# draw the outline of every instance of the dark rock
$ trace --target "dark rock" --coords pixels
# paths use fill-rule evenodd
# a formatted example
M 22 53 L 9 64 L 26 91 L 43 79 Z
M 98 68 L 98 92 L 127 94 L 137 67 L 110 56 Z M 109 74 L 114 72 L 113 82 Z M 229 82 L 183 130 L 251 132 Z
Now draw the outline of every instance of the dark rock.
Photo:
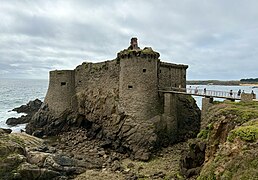
M 49 150 L 49 147 L 45 145 L 39 147 L 38 146 L 37 151 L 41 152 L 45 152 Z M 37 137 L 37 136 L 36 135 L 36 137 Z
M 117 160 L 115 160 L 112 165 L 111 168 L 112 171 L 116 171 L 121 169 L 121 163 Z
M 181 174 L 188 178 L 199 174 L 201 167 L 204 162 L 205 158 L 205 152 L 206 146 L 204 142 L 200 142 L 196 141 L 197 142 L 192 142 L 189 146 L 189 151 L 185 152 L 184 151 L 180 160 L 180 170 Z
M 42 138 L 44 134 L 43 130 L 37 130 L 33 132 L 32 135 L 36 137 Z
M 178 105 L 177 109 L 178 119 L 178 126 L 179 132 L 178 130 L 177 138 L 176 142 L 181 142 L 191 138 L 195 138 L 196 136 L 199 132 L 200 128 L 201 116 L 201 112 L 199 108 L 196 103 L 195 99 L 190 96 L 180 95 L 178 97 Z
M 139 172 L 143 169 L 145 169 L 141 166 L 138 167 L 138 172 Z
M 128 180 L 137 180 L 138 178 L 138 177 L 134 172 L 133 174 L 132 172 L 128 174 L 125 179 Z
M 68 131 L 72 126 L 73 125 L 69 125 L 69 121 L 68 116 L 72 114 L 71 113 L 70 111 L 66 111 L 61 114 L 57 117 L 54 117 L 50 111 L 41 109 L 39 111 L 35 113 L 30 122 L 27 124 L 26 129 L 26 133 L 31 134 L 35 134 L 39 129 L 40 131 L 40 136 L 37 137 L 43 137 L 41 136 L 46 135 L 48 136 L 60 134 L 61 132 Z
M 42 104 L 42 101 L 38 99 L 33 100 L 35 101 L 30 101 L 25 105 L 23 105 L 19 107 L 13 109 L 12 111 L 16 111 L 18 113 L 22 113 L 31 114 L 37 112 L 40 108 Z
M 3 133 L 9 134 L 13 131 L 10 129 L 0 128 L 0 134 Z
M 155 173 L 152 175 L 151 176 L 152 179 L 157 179 L 162 178 L 163 179 L 166 175 L 161 171 L 156 173 Z
M 75 166 L 76 162 L 76 161 L 62 154 L 57 154 L 59 155 L 55 155 L 53 158 L 56 163 L 62 166 Z
M 31 121 L 32 117 L 40 108 L 42 104 L 42 102 L 40 100 L 36 99 L 33 101 L 31 101 L 25 105 L 23 105 L 17 108 L 14 108 L 13 111 L 15 111 L 19 113 L 25 113 L 28 115 L 23 115 L 20 117 L 16 118 L 12 117 L 13 118 L 8 118 L 6 122 L 7 125 L 14 126 L 18 124 L 22 124 L 27 123 Z
M 21 117 L 15 118 L 14 117 L 10 118 L 7 119 L 6 122 L 7 125 L 14 126 L 18 124 L 23 124 L 28 123 L 31 119 L 31 115 L 22 115 Z
M 135 165 L 133 163 L 129 163 L 127 166 L 127 168 L 134 168 Z
M 22 164 L 18 169 L 18 173 L 20 174 L 21 178 L 22 179 L 27 180 L 25 179 L 37 180 L 35 179 L 39 180 L 52 179 L 61 175 L 60 173 L 55 171 L 43 168 L 38 168 L 37 166 L 26 163 L 24 164 Z

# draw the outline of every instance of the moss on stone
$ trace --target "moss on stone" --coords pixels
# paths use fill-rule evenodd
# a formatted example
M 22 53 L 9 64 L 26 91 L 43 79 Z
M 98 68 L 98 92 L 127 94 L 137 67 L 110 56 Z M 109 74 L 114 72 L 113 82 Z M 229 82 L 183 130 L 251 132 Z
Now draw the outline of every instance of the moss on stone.
M 231 143 L 237 137 L 239 137 L 241 140 L 251 142 L 256 141 L 258 138 L 258 119 L 257 121 L 249 123 L 248 123 L 245 125 L 237 128 L 231 131 L 229 135 L 228 134 L 228 139 Z
M 197 138 L 206 139 L 207 139 L 209 134 L 209 130 L 202 130 L 198 133 Z
M 215 105 L 213 109 L 214 110 L 210 112 L 211 117 L 214 117 L 215 115 L 215 118 L 210 118 L 217 121 L 217 119 L 216 117 L 220 116 L 224 116 L 231 119 L 231 120 L 240 125 L 248 121 L 253 119 L 258 118 L 258 103 L 256 102 L 225 102 L 224 104 L 220 104 L 217 106 Z
M 151 49 L 153 48 L 144 48 L 142 51 L 142 53 L 147 54 L 156 54 L 156 52 Z
M 211 131 L 213 128 L 213 123 L 211 123 L 207 125 L 206 129 L 203 129 L 198 133 L 197 138 L 206 139 L 208 139 Z

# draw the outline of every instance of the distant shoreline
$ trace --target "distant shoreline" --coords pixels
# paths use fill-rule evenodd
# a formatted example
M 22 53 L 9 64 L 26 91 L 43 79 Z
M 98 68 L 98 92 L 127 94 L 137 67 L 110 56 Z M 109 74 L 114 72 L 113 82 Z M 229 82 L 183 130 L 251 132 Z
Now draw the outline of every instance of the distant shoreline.
M 258 87 L 258 84 L 248 83 L 246 84 L 240 84 L 240 86 L 249 86 Z
M 258 87 L 258 82 L 251 82 L 235 81 L 227 81 L 211 80 L 190 80 L 192 81 L 187 81 L 187 85 L 217 85 L 234 86 L 249 86 Z

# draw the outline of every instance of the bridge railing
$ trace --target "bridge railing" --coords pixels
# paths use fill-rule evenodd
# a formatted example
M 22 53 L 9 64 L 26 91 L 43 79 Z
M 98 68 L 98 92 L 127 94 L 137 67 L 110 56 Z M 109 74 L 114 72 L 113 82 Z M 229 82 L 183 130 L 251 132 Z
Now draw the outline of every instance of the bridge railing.
M 211 90 L 202 89 L 194 88 L 196 89 L 190 88 L 182 88 L 170 87 L 166 87 L 168 88 L 164 88 L 161 90 L 173 91 L 184 92 L 188 94 L 194 95 L 198 95 L 212 97 L 220 97 L 234 99 L 240 99 L 240 95 L 236 92 L 217 91 Z

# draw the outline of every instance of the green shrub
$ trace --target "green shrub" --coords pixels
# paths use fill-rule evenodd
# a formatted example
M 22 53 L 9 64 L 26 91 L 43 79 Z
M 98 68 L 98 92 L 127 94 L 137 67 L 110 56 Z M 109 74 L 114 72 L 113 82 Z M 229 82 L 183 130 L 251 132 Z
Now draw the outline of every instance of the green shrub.
M 231 142 L 233 142 L 233 140 L 237 137 L 239 137 L 241 140 L 249 142 L 252 142 L 258 139 L 258 124 L 254 124 L 256 125 L 246 126 L 242 126 L 235 129 L 230 132 L 228 136 L 228 140 Z
M 206 139 L 207 139 L 209 134 L 209 130 L 202 130 L 198 133 L 197 138 Z

